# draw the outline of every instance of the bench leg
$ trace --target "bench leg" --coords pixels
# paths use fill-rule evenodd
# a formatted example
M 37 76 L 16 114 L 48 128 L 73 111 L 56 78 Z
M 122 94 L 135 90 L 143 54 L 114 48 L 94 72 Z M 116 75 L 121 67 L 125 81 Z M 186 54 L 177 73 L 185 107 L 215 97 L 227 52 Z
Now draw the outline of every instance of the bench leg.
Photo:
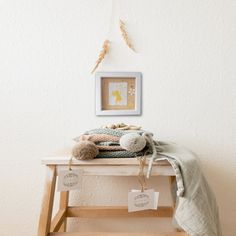
M 51 222 L 50 232 L 66 232 L 67 215 L 68 203 L 69 197 L 69 193 L 68 191 L 64 191 L 60 193 L 60 201 L 59 210 L 56 214 Z
M 67 214 L 68 205 L 69 199 L 69 191 L 64 191 L 66 192 L 61 192 L 60 195 L 60 210 L 62 210 L 66 212 L 66 216 Z M 65 216 L 64 220 L 60 228 L 60 232 L 66 232 L 67 222 L 67 217 Z
M 52 165 L 53 166 L 46 166 L 47 175 L 46 178 L 44 189 L 43 201 L 42 204 L 40 216 L 38 230 L 38 236 L 46 236 L 49 234 L 50 230 L 51 223 L 52 213 L 54 198 L 55 189 L 56 179 L 56 166 Z

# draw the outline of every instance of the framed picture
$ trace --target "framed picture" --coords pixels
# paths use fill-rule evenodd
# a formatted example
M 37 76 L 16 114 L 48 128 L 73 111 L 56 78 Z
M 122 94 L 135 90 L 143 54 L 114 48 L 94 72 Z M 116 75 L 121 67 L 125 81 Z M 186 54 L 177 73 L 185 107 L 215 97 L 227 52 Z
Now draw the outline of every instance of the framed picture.
M 96 115 L 101 116 L 130 115 L 141 115 L 141 88 L 142 82 L 141 84 L 142 74 L 139 72 L 97 72 L 95 76 L 96 82 Z

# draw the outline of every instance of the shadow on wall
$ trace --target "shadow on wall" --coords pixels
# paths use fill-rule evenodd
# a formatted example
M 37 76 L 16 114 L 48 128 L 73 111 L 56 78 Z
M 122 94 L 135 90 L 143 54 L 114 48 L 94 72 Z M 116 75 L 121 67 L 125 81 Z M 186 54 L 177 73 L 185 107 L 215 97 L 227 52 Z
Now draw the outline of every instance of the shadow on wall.
M 202 162 L 203 171 L 212 189 L 215 194 L 217 202 L 219 207 L 219 212 L 223 234 L 225 236 L 224 229 L 227 229 L 227 232 L 232 232 L 232 235 L 235 235 L 235 228 L 236 206 L 236 190 L 235 186 L 236 180 L 236 174 L 232 167 L 230 163 L 226 161 L 218 162 L 211 161 L 211 162 L 207 161 L 204 167 Z M 207 160 L 211 160 L 210 156 Z

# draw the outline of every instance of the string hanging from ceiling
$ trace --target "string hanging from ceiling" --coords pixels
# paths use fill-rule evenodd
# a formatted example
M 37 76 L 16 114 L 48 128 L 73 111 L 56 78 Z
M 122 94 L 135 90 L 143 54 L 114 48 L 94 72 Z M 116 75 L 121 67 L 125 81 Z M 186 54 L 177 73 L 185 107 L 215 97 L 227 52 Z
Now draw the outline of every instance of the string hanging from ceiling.
M 102 49 L 99 54 L 98 58 L 91 72 L 92 73 L 94 73 L 101 63 L 103 61 L 110 51 L 110 49 L 111 41 L 110 41 L 112 29 L 112 21 L 115 14 L 115 0 L 112 0 L 111 2 L 110 13 L 110 17 L 107 32 L 107 36 L 103 43 L 102 48 Z M 123 40 L 128 47 L 130 49 L 134 52 L 136 52 L 136 51 L 129 36 L 127 31 L 125 22 L 121 19 L 119 19 L 119 27 L 121 35 L 123 39 Z M 119 4 L 119 15 L 121 11 L 120 8 L 120 2 Z

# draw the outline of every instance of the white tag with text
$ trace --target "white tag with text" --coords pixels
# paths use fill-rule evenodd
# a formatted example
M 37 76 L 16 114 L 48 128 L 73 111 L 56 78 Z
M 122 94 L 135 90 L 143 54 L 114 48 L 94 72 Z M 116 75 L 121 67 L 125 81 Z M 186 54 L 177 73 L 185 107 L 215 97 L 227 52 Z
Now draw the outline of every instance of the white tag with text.
M 82 178 L 83 170 L 60 170 L 58 174 L 58 180 L 57 191 L 67 191 L 81 188 L 82 180 Z
M 144 210 L 153 209 L 157 209 L 159 194 L 159 192 L 154 192 L 154 190 L 152 189 L 147 189 L 149 190 L 144 190 L 144 192 L 141 192 L 141 190 L 130 190 L 132 191 L 128 193 L 128 212 L 140 211 Z

